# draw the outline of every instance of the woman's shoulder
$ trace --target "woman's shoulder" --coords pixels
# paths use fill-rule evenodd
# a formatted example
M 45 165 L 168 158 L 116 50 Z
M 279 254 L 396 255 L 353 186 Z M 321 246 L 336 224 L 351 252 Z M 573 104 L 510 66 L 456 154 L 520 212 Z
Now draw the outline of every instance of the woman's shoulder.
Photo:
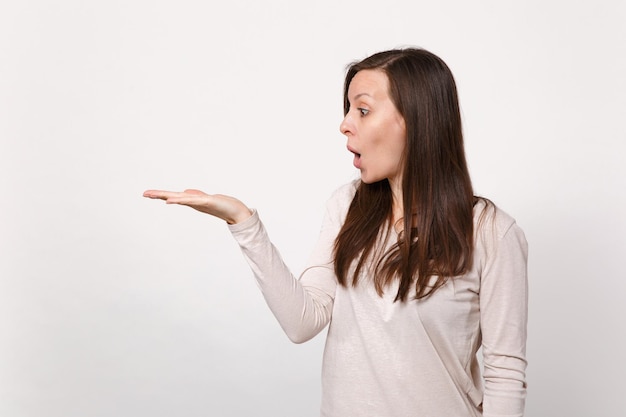
M 524 231 L 517 223 L 515 218 L 488 199 L 478 197 L 474 206 L 474 233 L 475 255 L 481 260 L 474 265 L 485 268 L 488 263 L 500 262 L 525 264 L 528 256 L 528 245 Z
M 352 201 L 353 198 L 360 183 L 360 180 L 357 179 L 343 184 L 338 187 L 333 191 L 329 200 L 347 200 Z
M 336 216 L 341 219 L 345 218 L 347 212 L 353 199 L 360 182 L 360 180 L 353 180 L 338 187 L 332 192 L 326 203 L 327 211 L 334 217 Z
M 476 197 L 474 207 L 474 223 L 475 229 L 478 235 L 483 235 L 487 232 L 496 239 L 500 239 L 506 235 L 511 228 L 519 229 L 515 218 L 492 201 L 483 197 Z

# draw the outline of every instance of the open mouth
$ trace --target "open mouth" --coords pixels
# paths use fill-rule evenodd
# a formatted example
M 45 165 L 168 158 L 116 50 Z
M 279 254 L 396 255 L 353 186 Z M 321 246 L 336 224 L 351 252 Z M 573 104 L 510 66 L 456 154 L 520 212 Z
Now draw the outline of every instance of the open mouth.
M 347 148 L 349 152 L 353 153 L 355 156 L 360 158 L 361 154 L 355 151 L 355 150 L 348 146 Z
M 362 168 L 361 167 L 361 154 L 349 146 L 347 148 L 349 152 L 351 152 L 354 156 L 353 165 L 358 169 Z
M 358 169 L 362 168 L 361 167 L 361 154 L 353 151 L 351 152 L 354 154 L 353 165 Z

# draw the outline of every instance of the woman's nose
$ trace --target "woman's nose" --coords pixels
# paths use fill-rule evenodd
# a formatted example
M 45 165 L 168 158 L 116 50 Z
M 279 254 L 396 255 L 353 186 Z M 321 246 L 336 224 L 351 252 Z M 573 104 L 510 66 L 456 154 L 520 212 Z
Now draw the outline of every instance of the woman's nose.
M 341 133 L 345 135 L 348 135 L 352 130 L 349 119 L 349 117 L 350 116 L 346 115 L 340 124 L 339 128 Z

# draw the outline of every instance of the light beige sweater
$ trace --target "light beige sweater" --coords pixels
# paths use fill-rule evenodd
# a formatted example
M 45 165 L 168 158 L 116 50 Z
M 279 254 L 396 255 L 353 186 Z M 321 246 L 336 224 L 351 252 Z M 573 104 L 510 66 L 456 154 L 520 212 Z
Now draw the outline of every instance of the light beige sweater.
M 488 211 L 483 222 L 477 221 L 485 205 L 481 203 L 475 207 L 475 249 L 473 267 L 468 274 L 451 279 L 431 296 L 421 301 L 393 302 L 398 287 L 389 287 L 382 298 L 377 294 L 366 271 L 356 287 L 343 287 L 337 284 L 332 263 L 333 244 L 355 192 L 356 183 L 350 183 L 338 189 L 329 200 L 318 243 L 310 258 L 308 266 L 298 279 L 293 276 L 272 244 L 256 212 L 246 221 L 229 227 L 251 267 L 268 305 L 291 340 L 298 344 L 311 339 L 330 323 L 323 359 L 321 417 L 522 417 L 526 393 L 525 374 L 525 355 L 527 312 L 527 244 L 523 233 L 512 218 L 500 210 Z M 481 373 L 477 353 L 481 346 L 484 366 Z

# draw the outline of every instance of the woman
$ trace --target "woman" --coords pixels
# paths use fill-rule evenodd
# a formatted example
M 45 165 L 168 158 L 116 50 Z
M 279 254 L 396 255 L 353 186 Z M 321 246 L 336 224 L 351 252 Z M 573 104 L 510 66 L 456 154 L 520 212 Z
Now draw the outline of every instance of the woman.
M 344 91 L 344 118 L 340 126 L 362 178 L 337 190 L 330 199 L 320 236 L 307 268 L 298 280 L 292 276 L 269 239 L 256 212 L 232 197 L 206 194 L 195 189 L 182 192 L 146 191 L 144 196 L 181 204 L 226 220 L 254 272 L 267 303 L 290 339 L 298 344 L 311 339 L 330 323 L 324 355 L 321 416 L 410 416 L 414 417 L 523 416 L 525 393 L 525 354 L 527 309 L 526 242 L 523 233 L 512 218 L 485 199 L 474 197 L 464 153 L 459 106 L 454 78 L 443 60 L 423 49 L 404 49 L 380 52 L 352 65 L 347 72 Z M 476 352 L 482 347 L 484 371 L 480 371 Z

